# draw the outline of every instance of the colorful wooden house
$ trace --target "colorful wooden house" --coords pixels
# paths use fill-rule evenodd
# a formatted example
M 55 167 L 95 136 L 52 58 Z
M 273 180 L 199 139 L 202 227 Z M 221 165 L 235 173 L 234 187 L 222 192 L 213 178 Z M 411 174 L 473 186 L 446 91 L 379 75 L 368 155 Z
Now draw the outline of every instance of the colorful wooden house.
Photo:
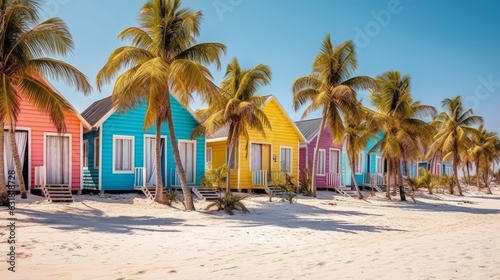
M 83 172 L 83 187 L 87 190 L 114 191 L 123 191 L 140 190 L 144 186 L 156 186 L 155 151 L 156 139 L 154 127 L 144 130 L 143 125 L 146 108 L 146 103 L 128 112 L 116 111 L 110 96 L 94 103 L 81 114 L 90 124 L 93 130 L 83 134 L 83 144 L 85 148 Z M 199 124 L 191 110 L 182 107 L 176 99 L 171 96 L 171 105 L 175 131 L 181 157 L 188 181 L 188 185 L 193 186 L 199 185 L 199 182 L 205 171 L 205 138 L 201 137 L 194 140 L 190 139 L 191 132 Z M 161 128 L 162 177 L 165 187 L 172 187 L 181 186 L 177 173 L 167 124 L 163 124 Z
M 244 138 L 238 139 L 238 143 L 229 164 L 231 177 L 230 182 L 230 188 L 239 191 L 243 190 L 250 191 L 254 189 L 265 189 L 268 185 L 272 184 L 272 178 L 286 173 L 290 175 L 294 183 L 298 184 L 299 168 L 299 146 L 301 142 L 305 142 L 305 138 L 275 97 L 271 95 L 267 97 L 263 110 L 271 125 L 271 130 L 265 129 L 266 136 L 265 138 L 259 133 L 255 131 L 249 131 L 250 139 L 248 145 Z M 217 167 L 225 164 L 228 153 L 227 141 L 228 133 L 227 129 L 223 129 L 207 138 L 207 166 L 212 167 Z
M 18 177 L 23 176 L 27 190 L 41 189 L 42 184 L 74 192 L 80 192 L 82 185 L 83 145 L 82 136 L 84 132 L 91 129 L 90 125 L 74 108 L 64 113 L 66 127 L 66 131 L 59 133 L 47 113 L 38 110 L 32 102 L 21 96 L 20 110 L 15 130 L 16 143 L 23 168 L 23 174 L 16 174 L 8 132 L 4 131 L 5 136 L 4 147 L 5 175 L 7 184 L 18 185 Z M 6 124 L 5 129 L 9 128 L 10 124 Z
M 317 189 L 338 187 L 343 186 L 344 183 L 341 179 L 342 159 L 341 155 L 342 151 L 342 146 L 333 144 L 333 137 L 328 126 L 323 131 L 319 146 L 318 159 L 318 163 L 316 167 L 316 185 Z M 300 170 L 308 170 L 312 167 L 312 163 L 321 125 L 321 118 L 306 120 L 294 122 L 304 136 L 306 141 L 300 144 L 299 165 Z

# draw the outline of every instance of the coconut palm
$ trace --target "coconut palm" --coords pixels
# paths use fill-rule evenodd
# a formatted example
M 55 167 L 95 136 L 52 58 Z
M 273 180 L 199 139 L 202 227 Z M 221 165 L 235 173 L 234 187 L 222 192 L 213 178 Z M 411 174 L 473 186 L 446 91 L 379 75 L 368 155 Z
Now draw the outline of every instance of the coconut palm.
M 375 137 L 377 131 L 371 123 L 366 119 L 371 116 L 367 114 L 363 114 L 360 118 L 356 118 L 346 117 L 344 121 L 344 133 L 342 137 L 342 141 L 345 145 L 348 159 L 351 170 L 352 181 L 358 194 L 358 198 L 362 200 L 363 196 L 356 181 L 355 174 L 355 167 L 358 163 L 358 156 L 361 151 L 367 146 L 370 139 Z M 364 110 L 361 107 L 360 110 Z
M 411 92 L 411 78 L 405 74 L 404 76 L 398 71 L 388 71 L 376 77 L 377 88 L 371 92 L 370 98 L 378 113 L 374 115 L 374 121 L 383 133 L 382 139 L 375 145 L 374 149 L 379 149 L 388 160 L 388 173 L 387 192 L 386 196 L 390 199 L 390 190 L 391 174 L 395 186 L 397 184 L 399 174 L 399 183 L 402 184 L 402 176 L 399 169 L 401 160 L 406 163 L 421 156 L 422 147 L 428 145 L 433 135 L 434 130 L 432 126 L 421 118 L 432 117 L 436 114 L 436 110 L 433 106 L 424 105 L 417 101 L 414 101 Z
M 480 174 L 482 173 L 484 178 L 487 189 L 487 193 L 491 195 L 491 190 L 489 187 L 489 177 L 490 173 L 491 165 L 497 156 L 495 155 L 498 153 L 497 146 L 499 139 L 496 133 L 487 131 L 481 123 L 478 129 L 471 134 L 472 145 L 467 151 L 470 156 L 474 159 L 477 178 L 477 182 L 478 192 L 480 189 Z
M 187 107 L 195 92 L 206 102 L 216 92 L 217 88 L 212 82 L 212 76 L 206 65 L 213 63 L 220 67 L 220 55 L 225 52 L 225 46 L 218 43 L 196 43 L 196 38 L 199 34 L 202 15 L 201 11 L 195 12 L 188 8 L 181 8 L 181 0 L 148 0 L 141 9 L 139 15 L 140 27 L 129 27 L 119 33 L 119 38 L 131 40 L 131 45 L 120 47 L 112 52 L 106 63 L 97 76 L 97 84 L 99 89 L 118 75 L 113 89 L 112 96 L 116 108 L 126 111 L 145 103 L 147 108 L 144 123 L 145 129 L 154 125 L 156 129 L 156 170 L 161 170 L 161 126 L 165 121 L 167 124 L 175 161 L 185 200 L 185 206 L 187 210 L 195 210 L 190 189 L 187 184 L 185 169 L 182 165 L 172 117 L 170 95 L 175 96 L 183 107 Z M 156 178 L 156 194 L 155 201 L 163 203 L 163 183 L 161 174 L 157 171 Z
M 0 3 L 0 76 L 1 80 L 0 89 L 0 174 L 0 204 L 4 204 L 6 196 L 5 180 L 4 176 L 5 168 L 3 160 L 4 140 L 3 133 L 6 123 L 14 134 L 22 98 L 28 99 L 39 110 L 47 113 L 57 130 L 61 132 L 65 131 L 65 123 L 64 112 L 72 109 L 62 96 L 45 81 L 48 77 L 61 80 L 80 91 L 87 93 L 91 92 L 91 87 L 84 75 L 74 67 L 62 61 L 44 56 L 49 55 L 64 56 L 73 50 L 73 43 L 71 35 L 65 23 L 60 18 L 51 18 L 41 22 L 41 1 L 35 0 L 7 0 Z M 13 154 L 16 165 L 16 174 L 22 174 L 17 148 L 13 145 Z M 21 190 L 24 195 L 26 191 L 22 175 L 19 176 Z M 11 143 L 15 141 L 15 135 L 11 134 Z
M 205 121 L 193 131 L 192 138 L 204 134 L 210 134 L 222 129 L 228 129 L 227 140 L 228 153 L 226 165 L 230 167 L 230 162 L 240 137 L 244 137 L 248 148 L 249 136 L 249 129 L 253 130 L 265 137 L 265 128 L 271 129 L 271 125 L 262 109 L 267 97 L 255 95 L 256 91 L 262 86 L 270 84 L 271 80 L 271 71 L 269 67 L 261 64 L 249 69 L 242 69 L 235 57 L 227 67 L 224 78 L 221 84 L 220 94 L 210 102 L 208 108 L 197 111 L 197 115 Z M 226 191 L 230 192 L 230 179 L 226 180 Z M 228 167 L 228 174 L 227 178 L 230 178 L 230 169 Z
M 353 77 L 353 73 L 357 68 L 357 61 L 354 42 L 350 41 L 346 41 L 338 46 L 333 46 L 331 42 L 330 35 L 327 35 L 323 42 L 320 52 L 316 57 L 314 61 L 311 74 L 299 78 L 295 80 L 292 87 L 293 95 L 293 106 L 296 111 L 305 104 L 309 104 L 301 117 L 304 118 L 310 113 L 317 110 L 322 110 L 322 119 L 315 151 L 312 163 L 312 170 L 316 170 L 319 148 L 324 129 L 328 126 L 337 143 L 339 143 L 344 133 L 344 126 L 342 117 L 348 115 L 354 118 L 358 118 L 358 103 L 356 91 L 369 89 L 374 87 L 374 83 L 373 79 L 367 76 L 357 76 Z M 316 196 L 315 172 L 311 173 L 311 192 L 312 196 Z
M 451 157 L 455 181 L 460 196 L 463 195 L 458 176 L 458 169 L 461 163 L 460 154 L 462 150 L 467 149 L 470 142 L 469 135 L 473 134 L 476 130 L 473 126 L 474 125 L 483 123 L 483 118 L 474 114 L 472 109 L 464 110 L 461 97 L 458 96 L 454 98 L 445 98 L 442 102 L 442 106 L 445 110 L 438 115 L 433 122 L 439 129 L 438 133 L 434 136 L 434 143 L 430 153 L 434 153 L 437 151 L 441 151 L 444 156 L 442 161 L 448 161 Z

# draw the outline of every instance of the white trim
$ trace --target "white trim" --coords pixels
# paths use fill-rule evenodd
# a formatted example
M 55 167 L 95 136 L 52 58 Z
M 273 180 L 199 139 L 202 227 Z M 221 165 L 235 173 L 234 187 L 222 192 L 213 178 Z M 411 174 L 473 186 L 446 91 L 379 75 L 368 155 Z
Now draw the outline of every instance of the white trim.
M 227 139 L 227 137 L 219 137 L 221 138 L 206 139 L 206 143 L 211 143 L 215 142 L 226 141 Z
M 94 155 L 93 154 L 94 161 L 93 159 L 94 165 L 94 169 L 100 169 L 102 161 L 101 162 L 102 155 L 102 151 L 101 146 L 102 148 L 102 143 L 101 138 L 102 140 L 101 133 L 102 135 L 101 131 L 100 134 L 98 137 L 94 137 L 93 139 L 94 143 L 93 147 Z M 96 157 L 97 159 L 96 153 L 98 152 L 99 154 L 99 162 L 97 166 L 96 164 Z M 99 147 L 98 145 L 99 151 L 97 151 L 96 147 L 96 142 L 99 141 Z
M 193 144 L 194 149 L 193 158 L 193 182 L 188 182 L 188 184 L 195 184 L 197 181 L 197 152 L 198 154 L 197 147 L 197 140 L 190 140 L 178 139 L 178 145 L 179 147 L 181 143 L 189 143 Z M 184 171 L 186 171 L 186 167 L 184 166 L 183 165 Z
M 269 145 L 270 149 L 270 169 L 272 169 L 272 161 L 273 163 L 272 157 L 273 153 L 272 148 L 272 143 L 270 142 L 260 142 L 254 141 L 256 142 L 251 141 L 253 142 L 249 142 L 249 146 L 250 148 L 248 153 L 249 153 L 248 161 L 249 163 L 249 169 L 250 173 L 252 171 L 251 166 L 251 160 L 252 156 L 251 151 L 251 146 L 252 144 Z M 271 173 L 271 170 L 270 171 Z
M 79 136 L 80 146 L 80 185 L 79 187 L 80 191 L 83 190 L 83 169 L 84 171 L 83 162 L 84 157 L 83 150 L 84 141 L 83 138 L 83 125 L 84 124 L 80 123 L 80 134 Z M 88 140 L 84 140 L 87 141 L 87 170 L 88 168 L 88 148 L 89 148 L 88 144 Z
M 168 168 L 167 163 L 167 155 L 168 157 L 167 150 L 167 136 L 165 135 L 160 135 L 161 139 L 164 139 L 164 151 L 163 151 L 165 156 L 164 163 L 164 172 L 163 176 L 165 181 L 167 181 Z M 146 144 L 146 138 L 152 138 L 156 139 L 156 134 L 144 134 L 143 137 L 143 167 L 146 167 L 146 147 L 145 142 Z M 166 187 L 168 184 L 168 182 L 163 182 L 163 186 Z
M 88 156 L 89 144 L 88 139 L 81 141 L 81 162 L 82 170 L 88 170 Z M 86 168 L 84 165 L 85 161 L 85 145 L 87 145 L 87 164 Z
M 376 156 L 375 173 L 381 174 L 382 172 L 383 174 L 383 168 L 384 170 L 383 165 L 384 165 L 383 162 L 382 157 L 378 156 Z M 380 169 L 382 170 L 379 170 L 379 164 L 378 166 L 379 161 L 380 159 Z M 410 174 L 407 174 L 407 175 L 408 176 Z M 407 172 L 409 173 L 410 171 Z
M 307 142 L 307 141 L 302 133 L 298 128 L 295 123 L 292 120 L 285 109 L 284 109 L 280 103 L 274 95 L 270 95 L 266 101 L 264 105 L 264 106 L 268 104 L 270 101 L 274 99 L 276 103 L 289 122 L 294 129 L 298 135 L 300 139 L 299 138 L 299 142 Z
M 100 138 L 99 144 L 100 142 L 99 149 L 100 158 L 99 156 L 98 176 L 99 184 L 98 189 L 102 191 L 103 190 L 102 183 L 102 141 L 101 139 L 103 139 L 103 126 L 101 126 L 97 129 L 99 129 L 99 136 L 93 139 Z M 95 150 L 95 141 L 94 143 L 94 152 Z M 94 166 L 95 164 L 95 155 L 94 157 Z
M 210 169 L 214 168 L 213 167 L 213 148 L 211 147 L 207 147 L 205 143 L 205 170 L 209 170 L 208 166 L 207 168 L 208 158 L 209 153 L 210 155 Z
M 116 112 L 116 109 L 114 107 L 104 115 L 95 125 L 95 127 L 101 127 L 104 122 L 112 115 Z
M 319 157 L 319 153 L 323 152 L 324 153 L 323 170 L 324 173 L 322 174 L 317 172 L 319 171 L 316 170 L 316 176 L 322 177 L 326 176 L 326 150 L 324 149 L 318 149 L 318 155 Z M 316 165 L 316 169 L 317 169 L 319 165 Z
M 68 180 L 69 184 L 69 189 L 72 190 L 72 179 L 73 181 L 72 174 L 72 162 L 73 158 L 72 149 L 72 134 L 70 133 L 60 133 L 44 132 L 43 135 L 43 167 L 44 165 L 46 169 L 47 167 L 47 155 L 46 140 L 48 136 L 55 136 L 68 137 L 69 139 L 69 148 L 68 146 L 69 154 L 69 176 Z
M 336 148 L 329 148 L 330 153 L 329 156 L 329 172 L 332 173 L 341 173 L 342 153 L 342 151 L 340 149 Z M 337 172 L 333 172 L 332 170 L 331 159 L 332 151 L 336 151 L 338 152 L 337 165 L 338 170 Z
M 292 166 L 293 160 L 293 147 L 291 146 L 280 146 L 279 149 L 279 171 L 282 172 L 281 167 L 281 155 L 282 149 L 290 149 L 290 173 L 289 171 L 288 175 L 292 175 L 293 173 L 293 164 Z
M 364 154 L 365 153 L 361 152 L 357 154 L 357 158 L 358 162 L 355 166 L 354 174 L 356 175 L 363 174 L 364 160 Z M 357 170 L 359 166 L 361 170 L 361 172 L 357 172 Z M 358 159 L 362 158 L 361 159 L 361 160 Z
M 115 174 L 134 174 L 135 160 L 135 137 L 133 136 L 119 135 L 113 135 L 112 150 L 112 173 Z M 132 149 L 130 157 L 131 157 L 131 169 L 129 170 L 116 170 L 115 167 L 115 140 L 130 140 L 132 141 L 131 146 Z
M 28 192 L 31 188 L 31 179 L 32 157 L 32 152 L 31 154 L 32 148 L 32 141 L 31 128 L 25 127 L 15 126 L 15 131 L 26 131 L 28 134 L 27 142 L 28 160 L 28 182 L 25 182 L 25 186 Z M 7 125 L 4 129 L 5 132 L 5 129 L 8 133 Z

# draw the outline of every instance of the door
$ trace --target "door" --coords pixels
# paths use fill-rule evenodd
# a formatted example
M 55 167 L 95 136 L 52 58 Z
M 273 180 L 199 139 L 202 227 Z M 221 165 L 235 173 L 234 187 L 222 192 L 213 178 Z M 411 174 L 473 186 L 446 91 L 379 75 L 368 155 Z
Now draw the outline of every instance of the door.
M 28 157 L 29 159 L 28 150 L 28 131 L 16 131 L 15 134 L 16 144 L 22 168 L 22 174 L 17 174 L 17 170 L 15 164 L 14 158 L 12 152 L 12 148 L 10 144 L 10 135 L 9 131 L 4 131 L 4 151 L 5 177 L 7 185 L 12 185 L 19 186 L 19 176 L 23 176 L 26 188 L 29 186 L 28 173 L 29 166 Z
M 46 138 L 45 156 L 46 176 L 47 176 L 46 181 L 48 185 L 70 185 L 70 137 L 62 135 L 47 135 Z
M 329 172 L 332 173 L 338 173 L 340 172 L 339 168 L 340 164 L 339 165 L 340 155 L 340 151 L 338 150 L 330 150 L 330 155 Z
M 189 141 L 180 141 L 179 149 L 182 165 L 183 166 L 186 173 L 186 177 L 188 185 L 189 184 L 194 184 L 195 182 L 195 157 L 196 153 L 195 146 L 195 142 Z
M 157 181 L 156 174 L 157 170 L 156 169 L 156 137 L 152 136 L 145 136 L 145 143 L 144 147 L 145 151 L 144 166 L 146 170 L 146 185 L 151 186 L 156 186 Z M 161 158 L 160 158 L 162 169 L 161 171 L 163 183 L 165 184 L 165 163 L 164 165 L 165 159 L 165 138 L 162 137 L 161 140 Z

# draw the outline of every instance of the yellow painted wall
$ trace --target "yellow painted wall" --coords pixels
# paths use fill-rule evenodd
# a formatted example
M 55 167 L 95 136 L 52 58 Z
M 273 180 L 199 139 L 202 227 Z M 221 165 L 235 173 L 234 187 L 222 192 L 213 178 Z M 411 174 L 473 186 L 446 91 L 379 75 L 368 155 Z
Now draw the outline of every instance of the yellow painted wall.
M 250 164 L 251 162 L 251 150 L 250 148 L 252 143 L 270 144 L 271 148 L 271 172 L 280 172 L 280 147 L 290 147 L 292 150 L 292 170 L 291 175 L 295 184 L 298 182 L 298 172 L 299 142 L 304 141 L 293 127 L 291 121 L 288 117 L 281 109 L 273 97 L 263 109 L 271 125 L 272 130 L 266 129 L 266 137 L 264 138 L 261 134 L 254 131 L 249 131 L 250 141 L 248 145 L 248 151 L 246 150 L 247 146 L 244 139 L 240 139 L 238 158 L 237 159 L 239 170 L 231 170 L 231 189 L 239 189 L 252 189 Z M 226 140 L 216 142 L 207 142 L 207 147 L 212 147 L 213 166 L 215 167 L 225 163 L 226 153 Z M 277 158 L 276 163 L 272 159 L 272 154 L 276 154 Z

